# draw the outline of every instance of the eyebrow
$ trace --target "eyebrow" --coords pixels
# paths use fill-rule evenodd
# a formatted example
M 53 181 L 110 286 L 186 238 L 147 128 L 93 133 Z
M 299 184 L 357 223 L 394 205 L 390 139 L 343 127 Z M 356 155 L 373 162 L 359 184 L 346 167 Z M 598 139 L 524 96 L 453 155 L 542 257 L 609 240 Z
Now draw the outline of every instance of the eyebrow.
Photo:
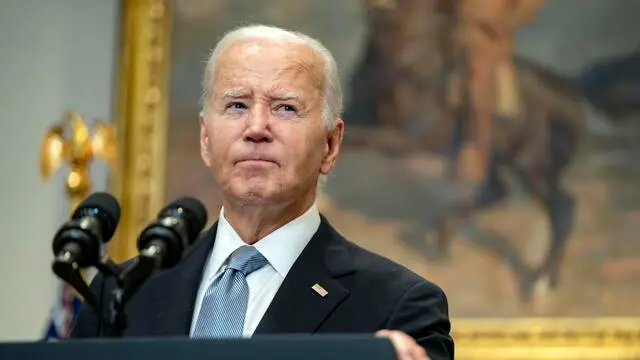
M 271 98 L 275 100 L 296 100 L 296 101 L 300 100 L 300 96 L 297 94 L 292 92 L 288 92 L 288 93 L 279 94 L 275 95 L 271 95 Z
M 301 97 L 297 93 L 293 92 L 283 92 L 285 93 L 277 92 L 271 92 L 267 95 L 271 100 L 286 101 L 300 101 Z M 235 90 L 227 90 L 222 93 L 222 99 L 245 99 L 251 96 L 249 92 L 242 90 Z
M 228 90 L 223 92 L 222 97 L 224 99 L 233 99 L 246 98 L 250 96 L 247 92 L 240 90 Z

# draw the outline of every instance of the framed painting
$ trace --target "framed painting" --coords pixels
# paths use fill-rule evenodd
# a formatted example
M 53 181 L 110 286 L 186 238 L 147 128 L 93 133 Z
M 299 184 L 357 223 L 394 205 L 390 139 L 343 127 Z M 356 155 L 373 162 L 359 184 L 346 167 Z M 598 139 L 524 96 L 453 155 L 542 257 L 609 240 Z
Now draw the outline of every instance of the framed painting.
M 121 158 L 112 180 L 123 207 L 122 221 L 109 251 L 118 262 L 134 255 L 137 235 L 164 203 L 183 195 L 195 196 L 205 203 L 211 224 L 219 214 L 220 198 L 198 151 L 198 120 L 201 76 L 211 48 L 224 32 L 242 24 L 267 23 L 305 32 L 322 41 L 337 58 L 345 97 L 345 140 L 338 164 L 318 198 L 319 210 L 350 240 L 396 261 L 440 285 L 448 295 L 458 359 L 640 359 L 640 198 L 638 157 L 640 144 L 640 2 L 629 0 L 322 0 L 132 0 L 123 2 L 118 107 Z

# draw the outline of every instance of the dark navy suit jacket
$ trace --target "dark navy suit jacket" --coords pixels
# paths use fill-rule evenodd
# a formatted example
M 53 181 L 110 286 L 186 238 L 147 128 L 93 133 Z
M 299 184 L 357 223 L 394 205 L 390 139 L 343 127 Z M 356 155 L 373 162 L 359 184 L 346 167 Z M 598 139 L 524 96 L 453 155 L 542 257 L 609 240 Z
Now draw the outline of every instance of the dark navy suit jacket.
M 440 288 L 400 265 L 351 243 L 342 236 L 321 215 L 321 225 L 292 267 L 275 296 L 254 334 L 295 333 L 372 333 L 381 329 L 394 329 L 406 332 L 423 346 L 432 360 L 454 359 L 454 343 L 450 335 L 447 298 Z M 217 222 L 190 247 L 179 264 L 170 269 L 159 272 L 142 285 L 125 308 L 129 321 L 124 337 L 188 336 L 196 297 L 205 263 L 215 242 Z M 100 337 L 98 319 L 93 310 L 83 305 L 72 333 L 72 338 Z M 91 288 L 107 305 L 116 282 L 98 275 L 92 282 Z M 312 287 L 317 282 L 329 293 L 324 297 L 320 296 Z M 106 317 L 108 306 L 103 306 Z

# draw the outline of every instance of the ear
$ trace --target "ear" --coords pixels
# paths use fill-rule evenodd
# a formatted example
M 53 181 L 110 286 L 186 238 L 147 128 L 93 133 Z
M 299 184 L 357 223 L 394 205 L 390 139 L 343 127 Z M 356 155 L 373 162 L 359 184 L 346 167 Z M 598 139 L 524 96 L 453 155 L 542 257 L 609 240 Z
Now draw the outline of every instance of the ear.
M 210 139 L 209 141 L 207 121 L 205 120 L 204 115 L 201 114 L 199 117 L 200 129 L 200 134 L 199 138 L 200 146 L 200 151 L 203 161 L 207 167 L 210 167 L 212 159 L 211 158 Z
M 329 131 L 327 135 L 323 157 L 320 169 L 320 173 L 324 175 L 328 174 L 334 166 L 337 160 L 341 147 L 343 138 L 344 128 L 344 123 L 342 119 L 338 118 L 335 125 L 333 130 Z

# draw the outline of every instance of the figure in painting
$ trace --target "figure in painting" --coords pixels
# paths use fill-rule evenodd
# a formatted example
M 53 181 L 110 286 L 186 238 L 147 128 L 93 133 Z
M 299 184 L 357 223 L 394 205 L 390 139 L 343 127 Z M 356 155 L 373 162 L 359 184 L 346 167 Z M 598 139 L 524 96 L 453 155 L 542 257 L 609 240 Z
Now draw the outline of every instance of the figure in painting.
M 516 76 L 512 61 L 514 31 L 531 20 L 537 8 L 544 0 L 441 0 L 437 2 L 437 10 L 451 19 L 450 31 L 445 33 L 448 39 L 442 43 L 449 46 L 443 50 L 446 64 L 454 67 L 448 83 L 447 104 L 452 108 L 465 108 L 469 123 L 459 155 L 457 170 L 464 179 L 480 182 L 486 177 L 487 165 L 491 150 L 491 138 L 493 119 L 497 116 L 513 118 L 519 116 L 520 107 Z
M 504 200 L 508 194 L 504 169 L 521 183 L 529 195 L 540 202 L 548 216 L 551 238 L 545 259 L 533 268 L 521 266 L 518 274 L 521 299 L 530 299 L 533 286 L 538 279 L 548 277 L 550 286 L 557 286 L 563 252 L 574 220 L 575 200 L 561 185 L 561 178 L 578 149 L 584 125 L 583 97 L 570 80 L 513 54 L 514 31 L 532 20 L 542 0 L 389 0 L 366 2 L 371 31 L 363 59 L 352 80 L 352 98 L 344 116 L 358 127 L 345 137 L 348 145 L 371 146 L 395 156 L 419 151 L 443 155 L 450 159 L 452 180 L 457 184 L 470 184 L 452 207 L 446 207 L 438 223 L 437 249 L 445 259 L 457 225 L 474 213 Z M 430 231 L 429 225 L 423 222 L 410 232 L 413 236 Z

